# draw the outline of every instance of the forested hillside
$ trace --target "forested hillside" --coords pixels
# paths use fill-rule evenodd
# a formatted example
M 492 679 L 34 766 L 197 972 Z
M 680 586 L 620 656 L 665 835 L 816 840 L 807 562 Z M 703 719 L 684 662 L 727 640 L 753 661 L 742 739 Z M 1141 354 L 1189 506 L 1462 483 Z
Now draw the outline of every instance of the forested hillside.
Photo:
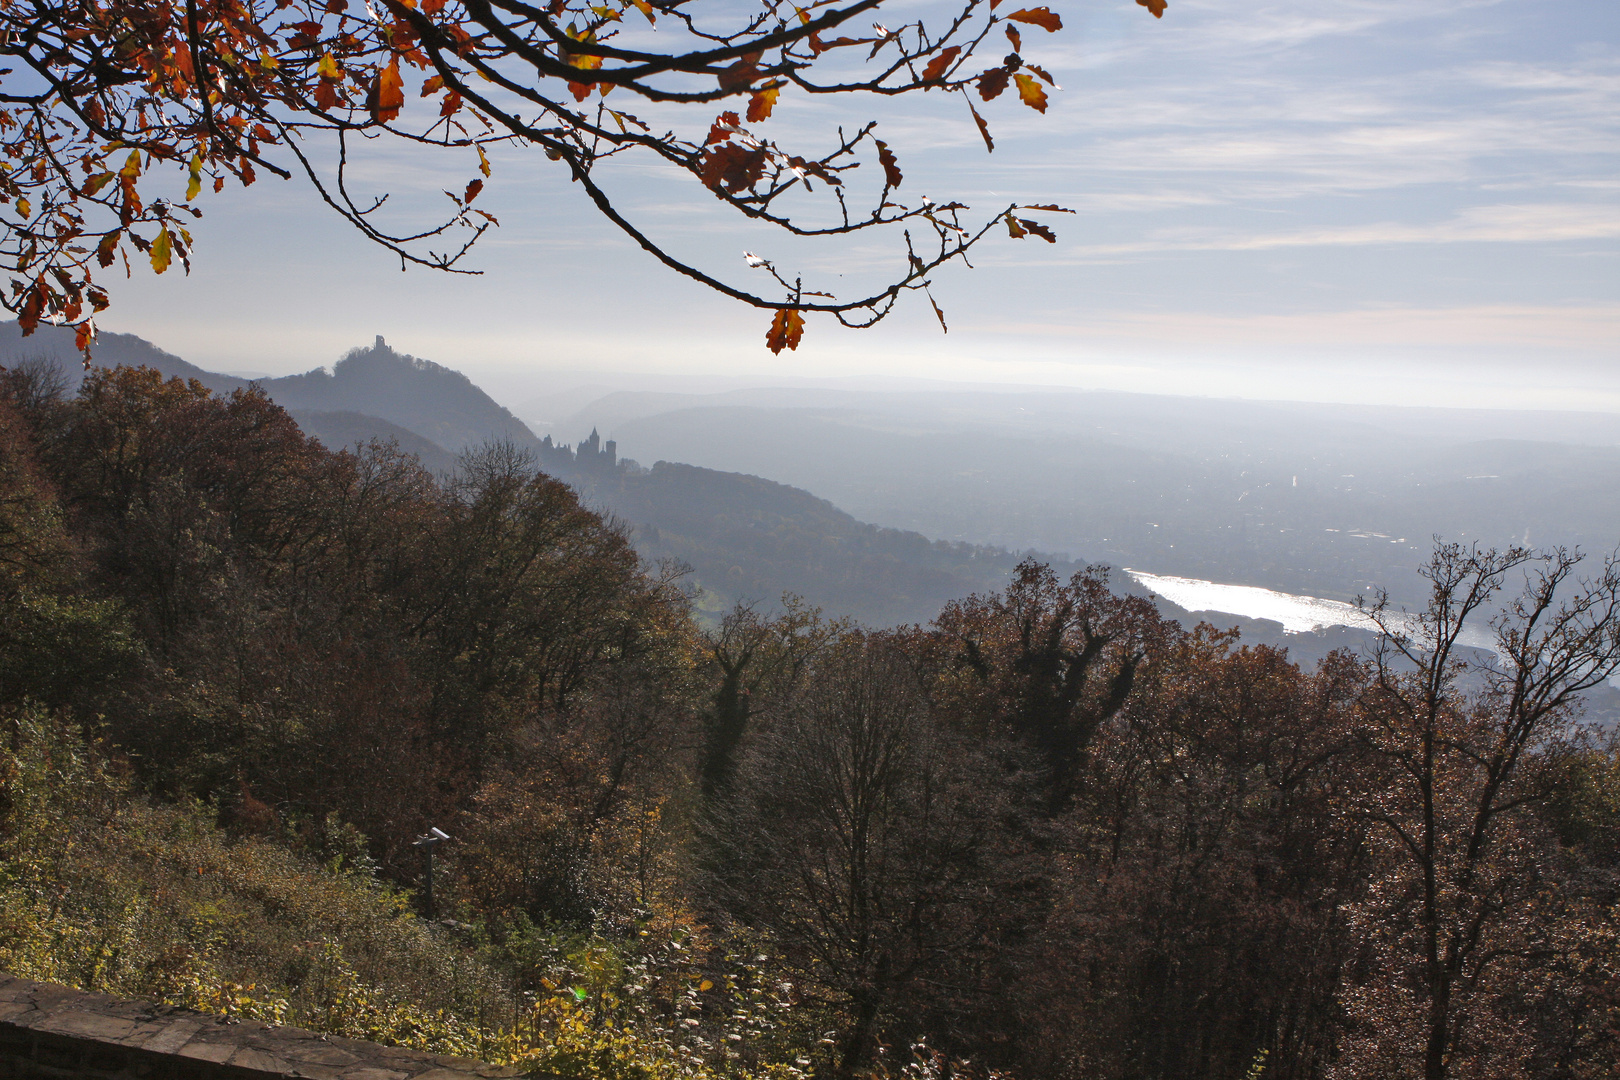
M 530 430 L 458 371 L 394 351 L 379 339 L 372 347 L 353 349 L 331 368 L 255 381 L 266 397 L 289 412 L 304 433 L 331 450 L 360 450 L 373 441 L 394 446 L 440 478 L 456 473 L 460 454 L 503 443 L 527 456 L 534 466 L 572 485 L 593 509 L 621 520 L 636 551 L 648 562 L 680 565 L 701 617 L 712 622 L 739 601 L 774 610 L 787 592 L 814 605 L 874 626 L 926 621 L 953 597 L 1003 586 L 1020 556 L 1002 548 L 931 541 L 918 533 L 867 525 L 809 492 L 761 478 L 660 461 L 651 468 L 605 467 L 600 460 L 535 437 Z M 248 380 L 204 371 L 131 335 L 106 334 L 98 342 L 98 363 L 146 365 L 169 376 L 197 380 L 218 393 L 248 388 Z M 0 327 L 0 364 L 20 357 L 55 363 L 67 390 L 76 388 L 85 373 L 69 332 L 44 329 L 24 343 L 9 323 Z
M 607 1080 L 890 1078 L 1608 1077 L 1620 1059 L 1620 756 L 1578 726 L 1580 694 L 1620 665 L 1620 569 L 1562 555 L 1440 547 L 1429 567 L 1435 597 L 1421 641 L 1401 621 L 1373 656 L 1333 655 L 1308 670 L 1214 628 L 1179 626 L 1093 568 L 1066 575 L 1029 559 L 1002 589 L 952 599 L 925 627 L 865 630 L 797 604 L 775 615 L 740 608 L 703 630 L 678 582 L 648 574 L 624 534 L 511 447 L 473 453 L 455 477 L 438 478 L 392 446 L 329 451 L 257 389 L 221 395 L 144 369 L 93 371 L 71 396 L 28 367 L 0 376 L 0 963 L 16 974 L 525 1064 L 546 1075 Z M 1495 666 L 1452 648 L 1461 624 L 1512 598 Z M 417 835 L 443 828 L 431 921 Z

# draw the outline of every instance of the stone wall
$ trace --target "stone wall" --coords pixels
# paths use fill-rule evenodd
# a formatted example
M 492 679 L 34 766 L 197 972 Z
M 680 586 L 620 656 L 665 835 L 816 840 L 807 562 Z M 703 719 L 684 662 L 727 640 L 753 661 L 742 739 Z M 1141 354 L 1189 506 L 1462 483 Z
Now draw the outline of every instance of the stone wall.
M 286 1028 L 90 994 L 50 984 L 27 981 L 0 973 L 0 1080 L 263 1080 L 298 1077 L 320 1080 L 468 1080 L 526 1075 L 515 1069 Z

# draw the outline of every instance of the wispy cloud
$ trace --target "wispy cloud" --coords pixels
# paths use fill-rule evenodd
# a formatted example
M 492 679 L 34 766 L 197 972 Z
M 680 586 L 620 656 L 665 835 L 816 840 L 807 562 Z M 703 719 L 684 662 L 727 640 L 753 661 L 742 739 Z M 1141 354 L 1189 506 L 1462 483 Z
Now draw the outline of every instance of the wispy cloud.
M 1080 250 L 1088 256 L 1113 256 L 1136 253 L 1182 251 L 1259 251 L 1285 248 L 1464 243 L 1549 243 L 1620 238 L 1620 205 L 1534 204 L 1481 206 L 1465 209 L 1449 220 L 1428 224 L 1386 222 L 1269 233 L 1218 232 L 1196 229 L 1162 230 L 1142 241 L 1124 244 L 1087 246 Z

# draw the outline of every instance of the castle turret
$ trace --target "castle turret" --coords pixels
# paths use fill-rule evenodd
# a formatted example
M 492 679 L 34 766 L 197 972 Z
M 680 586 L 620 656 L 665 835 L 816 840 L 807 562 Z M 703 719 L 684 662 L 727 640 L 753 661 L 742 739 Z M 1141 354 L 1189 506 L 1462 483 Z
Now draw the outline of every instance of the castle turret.
M 610 469 L 615 468 L 617 463 L 616 446 L 616 441 L 612 440 L 607 440 L 604 444 L 604 453 L 605 465 Z

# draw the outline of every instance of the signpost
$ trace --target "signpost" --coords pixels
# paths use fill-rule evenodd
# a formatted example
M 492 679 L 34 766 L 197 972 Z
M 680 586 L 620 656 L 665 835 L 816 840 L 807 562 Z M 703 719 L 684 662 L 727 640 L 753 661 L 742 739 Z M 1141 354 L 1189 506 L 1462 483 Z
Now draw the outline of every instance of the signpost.
M 422 849 L 426 860 L 425 885 L 425 895 L 426 917 L 431 921 L 436 918 L 433 885 L 434 873 L 433 850 L 438 844 L 451 838 L 436 827 L 430 827 L 429 833 L 419 836 L 412 845 Z

